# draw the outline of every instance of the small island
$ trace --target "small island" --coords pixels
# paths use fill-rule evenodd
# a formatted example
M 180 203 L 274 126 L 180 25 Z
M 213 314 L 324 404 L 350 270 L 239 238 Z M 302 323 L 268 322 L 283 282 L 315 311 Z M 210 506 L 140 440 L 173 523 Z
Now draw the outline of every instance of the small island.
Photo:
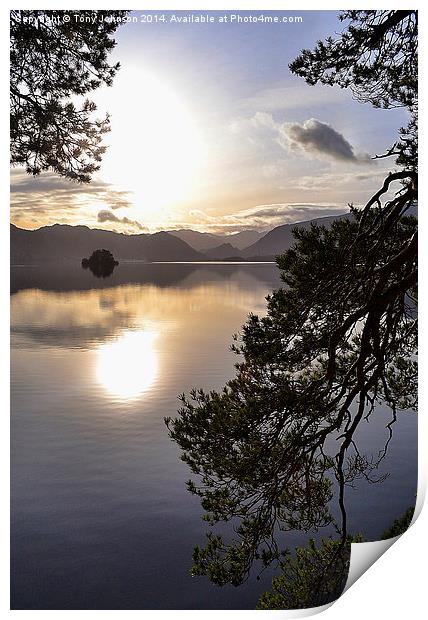
M 114 269 L 119 263 L 110 251 L 105 249 L 98 249 L 93 252 L 89 258 L 83 258 L 81 264 L 83 269 L 89 268 L 96 277 L 102 277 L 104 278 L 109 276 L 113 273 Z

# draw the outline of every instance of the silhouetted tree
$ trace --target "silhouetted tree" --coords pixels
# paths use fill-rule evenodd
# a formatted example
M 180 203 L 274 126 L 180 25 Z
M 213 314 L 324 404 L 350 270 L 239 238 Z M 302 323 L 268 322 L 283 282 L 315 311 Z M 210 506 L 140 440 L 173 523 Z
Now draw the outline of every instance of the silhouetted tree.
M 414 507 L 409 507 L 404 514 L 400 517 L 394 520 L 393 524 L 384 531 L 381 536 L 381 540 L 384 540 L 401 535 L 407 531 L 411 524 L 414 515 L 415 509 Z
M 293 556 L 288 550 L 280 560 L 281 574 L 273 578 L 271 590 L 263 593 L 258 602 L 257 609 L 291 609 L 317 607 L 334 601 L 340 596 L 346 586 L 349 570 L 352 543 L 364 542 L 364 538 L 360 535 L 348 537 L 344 545 L 341 540 L 335 540 L 324 538 L 317 544 L 311 539 L 306 547 L 297 547 Z M 403 515 L 395 520 L 392 525 L 382 533 L 381 540 L 401 535 L 406 532 L 411 523 L 414 512 L 414 507 L 410 507 Z
M 345 546 L 339 540 L 323 539 L 317 546 L 312 538 L 306 547 L 296 548 L 294 557 L 288 552 L 280 562 L 281 574 L 272 580 L 272 589 L 261 595 L 256 609 L 302 609 L 320 606 L 333 602 L 342 594 L 348 577 L 352 542 L 363 542 L 362 536 L 347 539 Z
M 220 392 L 197 390 L 181 397 L 183 405 L 177 419 L 166 419 L 170 434 L 182 450 L 182 458 L 198 478 L 187 483 L 190 491 L 200 497 L 205 519 L 210 525 L 229 521 L 235 535 L 225 538 L 210 531 L 205 548 L 194 548 L 192 574 L 207 575 L 215 584 L 240 583 L 246 578 L 254 561 L 260 559 L 264 565 L 280 560 L 285 530 L 298 529 L 309 531 L 331 524 L 337 529 L 336 551 L 345 553 L 348 536 L 345 488 L 361 477 L 377 482 L 375 471 L 386 453 L 399 410 L 416 408 L 416 337 L 417 235 L 415 218 L 407 215 L 417 199 L 417 137 L 410 128 L 386 155 L 396 154 L 399 168 L 392 172 L 362 210 L 351 207 L 352 218 L 338 220 L 328 229 L 313 225 L 309 230 L 295 229 L 296 245 L 277 259 L 285 287 L 273 292 L 267 299 L 267 315 L 261 318 L 251 314 L 232 348 L 242 356 L 235 376 Z M 314 52 L 305 51 L 290 67 L 313 84 L 319 82 L 351 86 L 359 97 L 385 108 L 403 104 L 410 109 L 412 127 L 416 127 L 417 90 L 413 78 L 417 52 L 415 11 L 346 11 L 341 17 L 352 21 L 340 39 L 318 44 Z M 391 413 L 384 446 L 376 458 L 361 452 L 354 437 L 361 420 L 369 420 L 380 401 L 388 405 Z M 329 505 L 336 491 L 340 517 L 334 520 Z M 389 84 L 394 76 L 398 84 Z
M 11 67 L 10 80 L 11 108 L 11 164 L 25 166 L 28 173 L 36 175 L 45 170 L 51 170 L 62 176 L 81 182 L 89 182 L 93 172 L 97 170 L 105 149 L 101 144 L 103 134 L 109 130 L 109 118 L 94 120 L 91 114 L 97 109 L 93 102 L 85 100 L 79 108 L 75 100 L 75 96 L 83 96 L 97 88 L 102 84 L 110 85 L 120 64 L 109 65 L 108 54 L 116 44 L 112 36 L 127 11 L 71 11 L 13 10 L 10 14 L 11 49 L 10 54 Z

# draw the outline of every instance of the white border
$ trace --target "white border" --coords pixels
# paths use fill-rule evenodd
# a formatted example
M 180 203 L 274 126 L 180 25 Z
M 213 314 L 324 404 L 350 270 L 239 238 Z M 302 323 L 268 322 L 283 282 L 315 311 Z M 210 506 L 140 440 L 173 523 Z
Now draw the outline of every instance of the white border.
M 2 399 L 1 416 L 1 436 L 3 443 L 1 454 L 2 488 L 2 508 L 0 512 L 0 577 L 1 581 L 0 610 L 21 618 L 31 613 L 31 618 L 63 618 L 96 617 L 103 618 L 132 617 L 159 618 L 166 612 L 142 611 L 9 611 L 8 585 L 9 581 L 9 404 L 9 376 L 5 369 L 9 366 L 9 309 L 7 296 L 9 292 L 9 199 L 8 118 L 9 94 L 6 86 L 9 72 L 8 49 L 8 12 L 11 8 L 30 9 L 40 8 L 41 3 L 45 9 L 117 9 L 119 3 L 108 0 L 103 2 L 77 1 L 68 6 L 46 0 L 42 3 L 24 2 L 9 3 L 0 9 L 0 31 L 2 90 L 0 115 L 2 144 L 1 158 L 2 204 L 0 220 L 0 258 L 3 269 L 0 275 L 3 295 L 0 309 L 1 359 L 2 363 L 1 388 Z M 426 507 L 406 534 L 397 541 L 386 555 L 382 557 L 335 603 L 322 614 L 326 620 L 374 619 L 378 617 L 401 620 L 407 618 L 415 620 L 426 616 L 426 604 L 425 600 L 428 516 Z M 155 2 L 132 2 L 132 9 L 221 10 L 319 10 L 408 8 L 409 2 L 320 2 L 301 0 L 294 4 L 276 0 L 253 0 L 226 2 L 222 0 L 166 0 Z M 428 341 L 425 314 L 419 331 L 422 345 L 420 398 L 418 511 L 425 497 L 427 476 L 426 441 L 427 390 L 424 378 L 428 375 L 426 347 Z M 428 273 L 427 255 L 425 239 L 427 232 L 425 173 L 426 168 L 425 129 L 425 89 L 421 78 L 420 168 L 421 174 L 420 226 L 425 240 L 420 246 L 421 274 Z M 307 617 L 323 609 L 298 612 L 276 611 L 206 611 L 203 616 L 214 619 L 219 616 L 250 618 L 255 614 L 274 615 L 278 618 Z M 418 9 L 422 32 L 420 39 L 421 50 L 420 73 L 426 77 L 425 10 L 417 0 L 411 4 Z M 202 612 L 196 611 L 169 611 L 178 619 L 199 618 Z M 426 287 L 421 277 L 422 309 L 426 308 Z

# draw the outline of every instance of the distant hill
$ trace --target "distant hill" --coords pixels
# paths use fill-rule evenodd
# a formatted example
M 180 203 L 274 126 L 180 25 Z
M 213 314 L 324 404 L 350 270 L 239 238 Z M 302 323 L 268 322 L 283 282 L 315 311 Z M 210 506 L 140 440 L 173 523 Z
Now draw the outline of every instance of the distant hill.
M 182 240 L 165 232 L 150 234 L 127 235 L 110 231 L 89 228 L 85 226 L 73 226 L 56 224 L 35 230 L 27 230 L 11 225 L 11 264 L 28 263 L 66 259 L 81 259 L 88 256 L 96 249 L 106 248 L 111 252 L 117 260 L 129 259 L 150 261 L 185 261 L 202 260 L 206 257 L 194 249 Z
M 171 234 L 178 234 L 183 235 L 189 245 L 196 244 L 207 258 L 214 260 L 242 259 L 255 260 L 272 260 L 278 255 L 290 248 L 296 242 L 292 232 L 296 226 L 307 228 L 313 223 L 328 226 L 338 218 L 350 217 L 349 213 L 337 216 L 330 216 L 279 226 L 266 233 L 262 233 L 255 231 L 243 231 L 237 234 L 220 236 L 209 233 L 201 233 L 191 230 L 171 231 Z M 212 242 L 223 238 L 224 241 L 208 248 Z M 252 239 L 256 239 L 256 241 L 247 246 L 241 244 Z M 205 246 L 201 249 L 201 244 Z
M 246 248 L 241 253 L 244 258 L 269 257 L 274 257 L 289 249 L 293 245 L 295 240 L 292 231 L 295 227 L 309 228 L 312 222 L 318 225 L 330 226 L 336 220 L 345 217 L 352 217 L 349 213 L 341 215 L 319 218 L 312 220 L 278 226 L 267 233 L 259 240 Z
M 223 244 L 205 251 L 204 253 L 208 258 L 216 260 L 222 260 L 229 259 L 233 257 L 238 259 L 240 256 L 240 251 L 229 243 L 223 243 Z
M 242 250 L 260 239 L 265 236 L 266 232 L 261 232 L 254 230 L 243 230 L 243 231 L 236 233 L 224 236 L 225 242 L 228 242 L 233 246 L 240 250 Z
M 172 230 L 166 232 L 183 240 L 196 250 L 206 252 L 204 251 L 229 243 L 240 251 L 263 237 L 265 233 L 254 230 L 246 230 L 236 233 L 219 235 L 205 232 L 203 233 L 189 229 L 181 229 L 179 230 Z
M 196 231 L 189 229 L 181 229 L 179 230 L 175 230 L 165 231 L 169 234 L 181 239 L 197 251 L 204 251 L 220 245 L 223 241 L 223 236 L 209 233 Z

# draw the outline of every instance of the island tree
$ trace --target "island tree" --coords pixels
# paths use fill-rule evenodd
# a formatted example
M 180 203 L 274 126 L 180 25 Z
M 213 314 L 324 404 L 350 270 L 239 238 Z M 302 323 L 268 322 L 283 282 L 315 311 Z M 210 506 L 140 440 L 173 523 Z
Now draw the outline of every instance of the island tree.
M 107 57 L 115 45 L 114 32 L 128 11 L 73 11 L 13 10 L 10 14 L 10 87 L 11 105 L 10 118 L 11 164 L 25 166 L 28 173 L 36 175 L 43 171 L 50 170 L 64 177 L 81 182 L 89 182 L 93 173 L 99 169 L 101 158 L 106 148 L 102 145 L 102 137 L 109 129 L 109 116 L 99 119 L 94 118 L 95 104 L 85 97 L 89 93 L 103 84 L 110 86 L 120 63 L 110 64 Z
M 106 249 L 99 249 L 94 251 L 93 251 L 90 257 L 82 259 L 81 264 L 83 269 L 89 269 L 96 277 L 103 278 L 109 277 L 114 271 L 115 267 L 119 265 L 119 261 L 116 261 L 112 253 Z
M 266 316 L 250 315 L 232 347 L 240 356 L 235 375 L 221 391 L 193 390 L 189 396 L 183 395 L 178 418 L 166 418 L 171 438 L 181 447 L 182 457 L 194 475 L 187 489 L 200 498 L 205 520 L 213 527 L 220 522 L 232 528 L 227 536 L 209 530 L 205 547 L 194 549 L 192 574 L 208 576 L 216 585 L 243 583 L 255 561 L 267 565 L 276 561 L 283 570 L 283 581 L 291 572 L 282 559 L 287 530 L 315 531 L 329 525 L 337 535 L 331 544 L 325 542 L 315 554 L 326 578 L 312 597 L 306 592 L 304 606 L 336 593 L 344 581 L 350 538 L 346 508 L 346 488 L 359 478 L 380 481 L 375 471 L 386 454 L 397 416 L 407 409 L 416 409 L 416 353 L 417 221 L 409 213 L 417 201 L 417 62 L 416 13 L 412 11 L 346 11 L 339 17 L 348 23 L 341 37 L 318 43 L 314 51 L 305 50 L 289 67 L 311 84 L 322 83 L 352 89 L 357 99 L 385 108 L 404 106 L 409 110 L 409 126 L 402 129 L 395 144 L 381 157 L 395 156 L 395 167 L 362 209 L 352 208 L 349 217 L 340 218 L 329 228 L 312 225 L 309 230 L 295 228 L 295 246 L 276 259 L 284 286 L 268 296 Z M 375 416 L 381 403 L 390 409 L 385 442 L 376 456 L 363 454 L 355 438 L 360 423 Z M 283 606 L 296 606 L 295 589 L 288 584 L 289 600 L 281 599 Z M 333 569 L 339 560 L 343 570 Z M 303 565 L 309 557 L 302 552 Z M 268 606 L 269 595 L 261 603 Z

